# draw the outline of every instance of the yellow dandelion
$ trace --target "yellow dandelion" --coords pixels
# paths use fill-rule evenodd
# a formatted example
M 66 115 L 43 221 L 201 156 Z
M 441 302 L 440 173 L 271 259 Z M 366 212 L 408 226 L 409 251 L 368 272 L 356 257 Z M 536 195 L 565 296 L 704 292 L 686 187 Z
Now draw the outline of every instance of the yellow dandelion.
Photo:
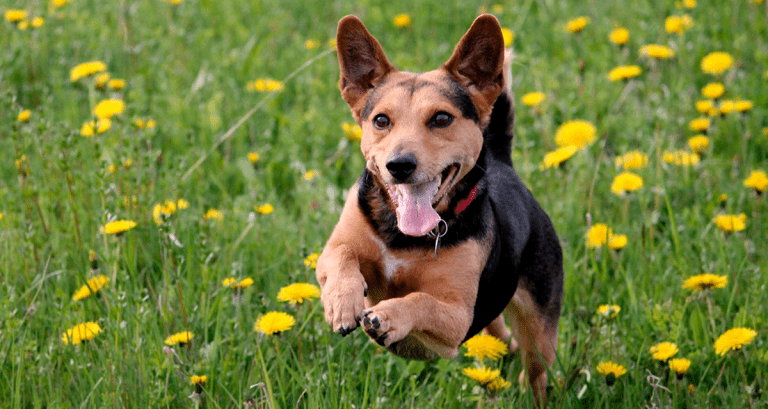
M 303 178 L 304 180 L 309 181 L 315 178 L 319 173 L 319 171 L 315 170 L 309 170 L 304 173 Z
M 119 220 L 107 223 L 99 229 L 102 234 L 119 235 L 133 228 L 137 225 L 135 221 L 129 220 Z
M 706 84 L 701 91 L 703 96 L 710 99 L 716 99 L 723 95 L 725 90 L 724 85 L 719 82 L 714 82 Z
M 398 28 L 406 28 L 411 26 L 412 22 L 411 18 L 408 14 L 404 13 L 402 13 L 395 16 L 392 21 L 394 26 Z
M 718 106 L 718 110 L 721 115 L 726 115 L 734 111 L 735 109 L 735 101 L 733 100 L 722 100 Z
M 97 335 L 102 332 L 102 328 L 95 322 L 91 321 L 79 324 L 69 329 L 64 333 L 62 335 L 60 339 L 65 344 L 79 344 L 84 341 L 93 339 Z
M 734 103 L 734 110 L 743 113 L 749 111 L 753 108 L 753 102 L 748 100 L 736 100 Z
M 167 200 L 161 204 L 155 204 L 152 211 L 153 217 L 153 221 L 158 225 L 162 224 L 164 220 L 168 218 L 174 214 L 177 210 L 177 206 L 175 202 Z
M 237 280 L 233 277 L 228 277 L 230 278 L 227 278 L 222 281 L 222 285 L 225 287 L 231 287 L 229 286 Z
M 531 92 L 523 95 L 522 98 L 522 103 L 527 106 L 537 107 L 543 103 L 546 99 L 546 94 L 542 92 Z
M 36 29 L 41 27 L 44 23 L 44 18 L 39 16 L 34 18 L 33 18 L 30 24 L 31 24 L 32 27 Z
M 675 372 L 678 378 L 678 379 L 682 379 L 683 375 L 687 372 L 690 366 L 691 362 L 689 359 L 683 358 L 677 358 L 671 359 L 668 363 L 671 370 Z
M 669 16 L 665 21 L 665 32 L 670 33 L 682 34 L 684 30 L 683 21 L 681 17 L 677 16 Z
M 689 122 L 689 128 L 693 131 L 706 133 L 709 127 L 711 122 L 709 118 L 704 117 L 700 117 L 693 120 Z
M 733 328 L 720 335 L 714 344 L 715 351 L 718 355 L 723 356 L 730 350 L 736 350 L 741 348 L 745 345 L 749 344 L 753 341 L 757 334 L 755 330 L 748 328 Z
M 608 241 L 608 247 L 613 250 L 619 250 L 623 249 L 626 245 L 628 241 L 627 235 L 621 234 L 616 235 L 610 234 Z
M 84 123 L 81 128 L 80 133 L 81 136 L 88 137 L 92 136 L 95 134 L 100 134 L 105 132 L 111 128 L 111 120 L 106 118 L 102 118 L 97 121 L 92 121 Z
M 662 342 L 655 345 L 650 348 L 650 351 L 654 359 L 662 361 L 666 361 L 673 356 L 678 352 L 678 348 L 676 344 L 671 342 Z
M 23 110 L 18 114 L 17 119 L 20 122 L 28 122 L 31 116 L 31 111 L 27 109 L 26 109 L 24 110 Z
M 222 212 L 219 210 L 214 208 L 210 208 L 203 216 L 203 220 L 223 221 L 224 216 Z
M 315 252 L 310 254 L 304 259 L 304 263 L 305 267 L 308 267 L 312 269 L 316 269 L 317 267 L 317 262 L 319 258 L 320 254 Z
M 749 175 L 744 181 L 743 184 L 745 187 L 755 189 L 757 193 L 761 193 L 767 189 L 768 189 L 768 176 L 765 171 L 759 170 L 753 170 Z
M 508 351 L 508 346 L 503 342 L 497 338 L 491 335 L 479 334 L 472 337 L 463 343 L 463 346 L 467 348 L 467 352 L 463 355 L 473 357 L 478 360 L 482 360 L 488 358 L 495 360 L 506 354 Z
M 695 103 L 695 107 L 698 112 L 702 114 L 713 116 L 718 112 L 715 106 L 713 101 L 709 100 L 700 100 Z
M 684 166 L 693 166 L 699 163 L 700 159 L 699 155 L 695 153 L 682 150 L 678 150 L 674 151 L 664 151 L 662 159 L 665 163 L 667 163 Z
M 106 64 L 101 61 L 92 61 L 83 63 L 76 66 L 71 70 L 70 74 L 70 78 L 71 82 L 75 82 L 81 78 L 87 77 L 96 73 L 106 71 Z
M 256 152 L 250 152 L 247 154 L 247 158 L 251 164 L 255 164 L 259 161 L 260 157 L 260 155 Z
M 639 55 L 650 57 L 648 58 L 663 59 L 668 59 L 673 57 L 676 55 L 675 51 L 668 47 L 663 45 L 655 44 L 649 44 L 641 47 L 639 51 Z
M 500 391 L 500 390 L 508 388 L 511 386 L 511 382 L 510 382 L 506 380 L 501 377 L 498 377 L 492 381 L 485 385 L 485 386 L 489 391 L 494 392 Z
M 687 30 L 691 28 L 695 25 L 693 18 L 689 15 L 685 14 L 681 16 L 681 18 L 684 31 L 685 30 Z
M 545 154 L 541 167 L 545 169 L 555 167 L 559 167 L 560 164 L 563 163 L 572 157 L 575 153 L 579 151 L 578 147 L 571 145 L 567 145 L 569 146 L 564 146 L 554 151 Z
M 17 23 L 26 19 L 27 17 L 27 13 L 25 10 L 15 9 L 9 9 L 5 11 L 5 20 L 12 23 Z
M 610 361 L 605 361 L 599 363 L 596 367 L 597 372 L 603 374 L 606 378 L 606 382 L 610 387 L 615 383 L 616 379 L 623 375 L 627 372 L 625 368 L 621 365 Z
M 709 146 L 709 138 L 704 135 L 697 135 L 688 139 L 688 144 L 692 151 L 698 154 L 702 154 Z
M 241 280 L 238 280 L 232 277 L 226 279 L 222 281 L 223 286 L 231 288 L 235 290 L 242 290 L 251 286 L 255 281 L 251 278 L 245 278 Z
M 110 119 L 115 115 L 121 114 L 125 109 L 125 104 L 123 100 L 119 99 L 106 99 L 99 102 L 95 108 L 93 112 L 96 117 L 103 119 L 103 118 Z
M 704 57 L 701 61 L 700 67 L 704 73 L 718 75 L 731 68 L 733 64 L 733 57 L 729 54 L 725 52 L 712 52 Z
M 97 74 L 94 77 L 94 81 L 95 87 L 99 89 L 103 89 L 105 85 L 106 85 L 110 78 L 110 74 L 105 72 Z
M 502 33 L 505 47 L 511 47 L 512 44 L 514 40 L 514 32 L 511 30 L 507 28 L 502 28 Z
M 337 43 L 337 39 L 335 37 L 328 39 L 328 47 L 334 50 L 336 50 Z
M 125 86 L 127 82 L 123 79 L 110 79 L 107 84 L 108 87 L 113 90 L 116 91 L 122 90 Z
M 194 336 L 194 333 L 187 331 L 177 333 L 173 334 L 165 339 L 164 343 L 167 345 L 174 345 L 179 344 L 182 346 L 189 343 Z
M 317 49 L 320 45 L 320 41 L 310 39 L 305 41 L 304 46 L 307 50 L 312 50 Z
M 689 289 L 697 291 L 701 291 L 714 288 L 722 288 L 726 287 L 729 278 L 725 275 L 720 276 L 714 274 L 706 273 L 689 277 L 683 282 L 682 288 Z
M 296 322 L 295 318 L 287 313 L 279 312 L 268 312 L 257 320 L 254 326 L 254 331 L 263 333 L 267 335 L 273 335 L 288 330 L 294 326 Z
M 642 70 L 639 66 L 635 65 L 631 65 L 629 66 L 620 66 L 613 69 L 609 72 L 608 77 L 610 81 L 614 81 L 627 80 L 635 77 L 641 74 Z
M 746 226 L 746 215 L 742 213 L 738 215 L 729 214 L 725 214 L 717 215 L 713 220 L 718 228 L 728 233 L 732 232 L 736 232 L 745 230 Z
M 477 382 L 484 386 L 487 385 L 495 380 L 500 377 L 500 369 L 491 369 L 484 366 L 479 368 L 471 367 L 463 368 L 462 373 Z
M 291 304 L 303 304 L 304 301 L 319 297 L 321 292 L 317 286 L 307 283 L 294 283 L 280 289 L 277 297 L 278 301 L 288 302 Z
M 611 233 L 611 229 L 605 224 L 601 223 L 596 223 L 589 229 L 586 235 L 588 248 L 597 248 L 602 246 L 606 244 Z
M 682 6 L 688 9 L 692 9 L 696 7 L 697 3 L 697 1 L 695 0 L 683 0 L 682 2 Z
M 189 202 L 184 199 L 178 199 L 176 204 L 178 209 L 180 210 L 187 209 L 189 206 Z
M 272 213 L 274 210 L 274 206 L 268 203 L 255 207 L 256 211 L 261 214 L 266 215 Z
M 578 33 L 584 30 L 584 29 L 590 21 L 588 17 L 581 16 L 567 22 L 565 26 L 566 30 L 572 33 Z
M 246 86 L 247 91 L 266 92 L 273 92 L 282 91 L 284 88 L 283 82 L 269 78 L 262 78 L 249 82 Z
M 611 185 L 611 192 L 617 195 L 623 195 L 628 192 L 632 192 L 640 189 L 643 185 L 643 179 L 639 175 L 629 172 L 623 172 L 615 177 Z
M 197 385 L 206 383 L 207 381 L 207 376 L 205 375 L 194 375 L 190 377 L 190 381 L 193 385 Z
M 72 301 L 77 301 L 82 299 L 87 298 L 96 293 L 105 286 L 109 282 L 109 278 L 104 275 L 98 275 L 87 280 L 87 284 L 82 286 L 76 291 L 72 297 Z
M 614 304 L 610 305 L 606 304 L 607 305 L 600 305 L 597 309 L 597 314 L 604 317 L 609 318 L 615 318 L 621 310 L 621 306 Z
M 620 156 L 615 159 L 615 166 L 627 170 L 642 169 L 646 167 L 649 161 L 648 157 L 645 153 L 638 151 L 630 151 Z
M 555 134 L 555 142 L 559 147 L 572 145 L 577 147 L 580 149 L 592 144 L 596 139 L 597 133 L 596 127 L 590 122 L 582 120 L 572 120 L 574 121 L 569 121 L 559 126 Z
M 24 31 L 28 29 L 29 25 L 29 21 L 27 20 L 23 20 L 17 23 L 17 27 L 20 31 Z
M 360 126 L 354 123 L 348 123 L 346 122 L 341 124 L 345 137 L 351 141 L 360 141 L 362 136 L 362 130 Z
M 609 40 L 613 43 L 617 45 L 624 45 L 628 42 L 629 38 L 629 31 L 624 28 L 616 28 L 610 32 L 609 36 Z

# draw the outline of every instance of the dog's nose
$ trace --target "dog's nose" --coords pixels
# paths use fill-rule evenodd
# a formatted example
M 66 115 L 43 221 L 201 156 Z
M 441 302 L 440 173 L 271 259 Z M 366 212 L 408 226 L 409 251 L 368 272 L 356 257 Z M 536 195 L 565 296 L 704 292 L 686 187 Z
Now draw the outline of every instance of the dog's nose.
M 410 153 L 404 154 L 396 154 L 390 155 L 389 159 L 386 164 L 386 167 L 394 179 L 400 182 L 404 182 L 412 174 L 413 174 L 417 167 L 417 160 L 414 154 Z

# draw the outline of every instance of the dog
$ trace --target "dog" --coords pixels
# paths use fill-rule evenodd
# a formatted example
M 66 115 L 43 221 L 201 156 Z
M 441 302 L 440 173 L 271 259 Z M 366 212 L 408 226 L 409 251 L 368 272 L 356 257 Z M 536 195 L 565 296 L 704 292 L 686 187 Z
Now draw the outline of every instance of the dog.
M 504 42 L 499 22 L 491 15 L 480 15 L 457 45 L 450 59 L 436 70 L 418 74 L 398 71 L 387 59 L 381 46 L 356 16 L 346 16 L 338 23 L 337 40 L 341 93 L 362 130 L 361 149 L 367 163 L 361 176 L 349 192 L 339 220 L 316 264 L 325 318 L 335 331 L 345 336 L 361 325 L 373 340 L 401 357 L 412 359 L 453 358 L 463 342 L 483 330 L 509 343 L 511 351 L 520 351 L 525 373 L 539 404 L 545 404 L 547 368 L 554 361 L 563 288 L 562 251 L 553 224 L 514 171 L 511 156 L 513 106 L 506 84 Z M 514 339 L 505 324 L 505 319 L 512 327 Z

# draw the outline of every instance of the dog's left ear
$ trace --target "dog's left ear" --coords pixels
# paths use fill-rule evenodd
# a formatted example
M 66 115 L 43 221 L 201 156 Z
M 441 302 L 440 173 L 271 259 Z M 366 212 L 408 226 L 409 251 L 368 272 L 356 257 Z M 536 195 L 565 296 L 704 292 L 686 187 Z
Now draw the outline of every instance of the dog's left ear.
M 489 116 L 492 108 L 504 85 L 503 71 L 504 51 L 504 42 L 501 28 L 496 18 L 488 13 L 477 17 L 467 32 L 458 43 L 451 57 L 442 67 L 469 89 L 472 98 L 479 111 L 482 123 Z

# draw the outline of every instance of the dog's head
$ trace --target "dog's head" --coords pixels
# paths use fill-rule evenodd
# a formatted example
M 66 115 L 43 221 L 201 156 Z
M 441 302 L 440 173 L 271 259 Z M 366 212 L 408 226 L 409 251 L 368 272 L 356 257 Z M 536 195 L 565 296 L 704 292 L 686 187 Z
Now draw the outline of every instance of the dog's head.
M 342 95 L 363 131 L 361 149 L 366 159 L 368 169 L 384 188 L 396 209 L 398 228 L 406 235 L 423 236 L 435 228 L 441 219 L 438 214 L 447 208 L 454 187 L 474 167 L 483 146 L 483 130 L 488 124 L 492 108 L 504 85 L 503 75 L 504 45 L 501 29 L 496 18 L 489 14 L 478 17 L 456 47 L 450 59 L 437 70 L 419 74 L 398 71 L 387 59 L 381 46 L 356 16 L 346 16 L 339 23 L 337 34 L 337 47 L 341 73 L 340 86 Z

